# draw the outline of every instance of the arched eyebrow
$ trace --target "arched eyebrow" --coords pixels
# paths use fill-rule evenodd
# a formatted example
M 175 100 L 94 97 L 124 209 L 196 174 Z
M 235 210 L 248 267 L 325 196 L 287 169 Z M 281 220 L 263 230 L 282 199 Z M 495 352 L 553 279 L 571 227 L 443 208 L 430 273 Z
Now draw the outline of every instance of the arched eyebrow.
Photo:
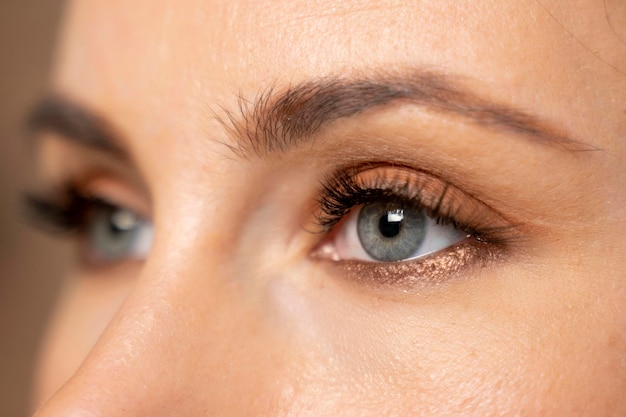
M 449 76 L 429 71 L 412 71 L 401 74 L 378 74 L 365 78 L 331 77 L 307 81 L 285 89 L 281 91 L 275 87 L 270 87 L 251 102 L 240 96 L 238 110 L 223 109 L 223 114 L 214 114 L 231 135 L 229 147 L 239 153 L 248 154 L 252 151 L 259 156 L 285 152 L 309 140 L 324 127 L 339 119 L 352 117 L 374 108 L 405 102 L 449 115 L 460 116 L 478 125 L 498 130 L 521 137 L 572 151 L 589 151 L 598 149 L 592 145 L 570 138 L 563 132 L 540 118 L 520 109 L 490 101 L 461 87 L 460 83 Z
M 241 156 L 248 156 L 252 153 L 262 157 L 275 153 L 283 153 L 312 139 L 321 129 L 337 120 L 356 116 L 370 109 L 404 102 L 446 114 L 460 116 L 478 125 L 502 131 L 519 137 L 571 151 L 593 151 L 599 148 L 567 136 L 559 129 L 536 116 L 519 109 L 490 101 L 461 87 L 460 83 L 449 76 L 429 71 L 413 71 L 400 74 L 379 74 L 364 78 L 340 77 L 329 77 L 306 81 L 282 90 L 275 87 L 268 88 L 251 102 L 240 96 L 238 109 L 223 109 L 223 114 L 213 113 L 230 135 L 231 142 L 225 143 Z M 121 146 L 122 140 L 106 119 L 90 109 L 58 94 L 51 94 L 40 100 L 27 119 L 27 126 L 30 132 L 52 131 L 67 139 L 125 158 L 126 154 Z

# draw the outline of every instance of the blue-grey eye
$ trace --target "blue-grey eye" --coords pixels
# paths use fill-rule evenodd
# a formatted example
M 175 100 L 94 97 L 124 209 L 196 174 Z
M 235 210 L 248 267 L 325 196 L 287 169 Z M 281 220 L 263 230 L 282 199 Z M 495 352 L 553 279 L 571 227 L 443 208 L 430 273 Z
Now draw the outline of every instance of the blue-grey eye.
M 394 262 L 415 259 L 447 248 L 467 238 L 467 233 L 457 229 L 451 225 L 443 225 L 427 215 L 425 211 L 409 203 L 398 203 L 376 202 L 361 206 L 352 212 L 338 230 L 334 243 L 335 251 L 333 258 L 337 260 L 351 259 L 378 262 Z
M 421 246 L 426 234 L 426 217 L 423 211 L 412 207 L 403 207 L 396 204 L 376 203 L 365 205 L 359 212 L 357 224 L 357 231 L 363 249 L 375 260 L 386 262 L 398 261 L 411 257 Z
M 130 210 L 114 206 L 102 205 L 95 210 L 88 226 L 86 239 L 89 253 L 99 262 L 111 263 L 131 259 L 144 259 L 148 254 L 152 244 L 153 232 L 152 223 Z

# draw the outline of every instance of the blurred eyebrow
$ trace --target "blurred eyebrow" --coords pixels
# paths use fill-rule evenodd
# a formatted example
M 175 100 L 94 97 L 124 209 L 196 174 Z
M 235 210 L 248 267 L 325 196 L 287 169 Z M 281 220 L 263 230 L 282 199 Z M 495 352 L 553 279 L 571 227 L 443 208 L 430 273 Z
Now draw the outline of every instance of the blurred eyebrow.
M 34 134 L 49 132 L 59 134 L 61 138 L 73 141 L 120 157 L 125 158 L 125 153 L 120 146 L 121 141 L 118 135 L 106 120 L 91 110 L 58 94 L 51 94 L 42 98 L 32 109 L 26 120 L 26 128 L 29 134 Z
M 240 96 L 237 112 L 222 109 L 225 115 L 214 114 L 219 122 L 224 126 L 233 138 L 233 144 L 226 144 L 234 151 L 245 156 L 251 150 L 259 156 L 275 153 L 282 153 L 309 140 L 324 127 L 336 120 L 355 116 L 370 109 L 401 102 L 405 102 L 439 112 L 460 116 L 476 124 L 572 151 L 590 151 L 598 149 L 590 145 L 573 139 L 534 115 L 512 107 L 490 101 L 462 88 L 459 82 L 444 74 L 421 70 L 398 74 L 378 74 L 363 78 L 334 77 L 311 80 L 279 91 L 274 87 L 268 88 L 251 103 Z

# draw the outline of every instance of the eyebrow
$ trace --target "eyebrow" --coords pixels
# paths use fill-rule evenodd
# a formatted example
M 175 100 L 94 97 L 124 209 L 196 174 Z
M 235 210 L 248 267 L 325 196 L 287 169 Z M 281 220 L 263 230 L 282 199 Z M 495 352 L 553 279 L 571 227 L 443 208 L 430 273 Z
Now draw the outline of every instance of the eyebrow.
M 460 116 L 476 124 L 572 151 L 595 151 L 596 147 L 569 137 L 556 128 L 538 117 L 520 109 L 493 102 L 461 87 L 458 81 L 447 75 L 421 70 L 398 74 L 375 74 L 370 77 L 357 78 L 347 77 L 329 77 L 311 80 L 289 87 L 280 91 L 274 85 L 268 88 L 251 102 L 240 95 L 237 110 L 221 109 L 223 114 L 212 113 L 227 132 L 233 141 L 225 144 L 240 156 L 246 157 L 252 152 L 261 157 L 276 153 L 283 153 L 312 139 L 321 129 L 335 121 L 359 115 L 367 110 L 401 102 L 406 102 L 442 113 Z M 108 122 L 90 109 L 58 94 L 52 94 L 45 97 L 35 106 L 27 119 L 27 128 L 32 133 L 47 131 L 55 132 L 68 139 L 121 157 L 125 156 L 119 136 Z
M 234 144 L 226 144 L 238 154 L 247 154 L 251 150 L 259 156 L 275 153 L 282 153 L 310 139 L 324 127 L 337 120 L 356 116 L 368 110 L 400 102 L 406 102 L 442 113 L 460 116 L 478 125 L 496 129 L 572 151 L 593 151 L 599 149 L 591 145 L 574 139 L 538 117 L 520 109 L 491 101 L 461 87 L 460 81 L 441 73 L 421 70 L 395 74 L 375 74 L 370 77 L 359 78 L 343 77 L 329 77 L 307 81 L 279 91 L 273 86 L 264 91 L 251 103 L 240 95 L 237 112 L 222 108 L 223 114 L 213 114 L 231 135 Z
M 110 124 L 95 112 L 59 94 L 49 94 L 41 99 L 31 110 L 26 119 L 25 127 L 27 132 L 33 135 L 45 132 L 50 132 L 59 134 L 61 138 L 67 139 L 120 157 L 125 157 L 125 153 L 120 144 L 120 137 Z

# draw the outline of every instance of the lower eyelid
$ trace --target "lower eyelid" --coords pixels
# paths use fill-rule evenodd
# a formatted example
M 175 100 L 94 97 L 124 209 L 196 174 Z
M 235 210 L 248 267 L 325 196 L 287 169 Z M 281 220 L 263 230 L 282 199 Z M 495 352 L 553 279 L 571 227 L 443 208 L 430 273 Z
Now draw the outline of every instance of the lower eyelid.
M 375 262 L 352 260 L 333 261 L 318 253 L 314 258 L 321 262 L 326 261 L 327 267 L 350 281 L 373 288 L 387 287 L 396 290 L 416 290 L 454 281 L 457 278 L 465 277 L 475 268 L 482 268 L 502 258 L 504 254 L 502 249 L 489 244 L 481 243 L 472 238 L 468 238 L 463 241 L 449 248 L 411 260 L 395 262 Z

